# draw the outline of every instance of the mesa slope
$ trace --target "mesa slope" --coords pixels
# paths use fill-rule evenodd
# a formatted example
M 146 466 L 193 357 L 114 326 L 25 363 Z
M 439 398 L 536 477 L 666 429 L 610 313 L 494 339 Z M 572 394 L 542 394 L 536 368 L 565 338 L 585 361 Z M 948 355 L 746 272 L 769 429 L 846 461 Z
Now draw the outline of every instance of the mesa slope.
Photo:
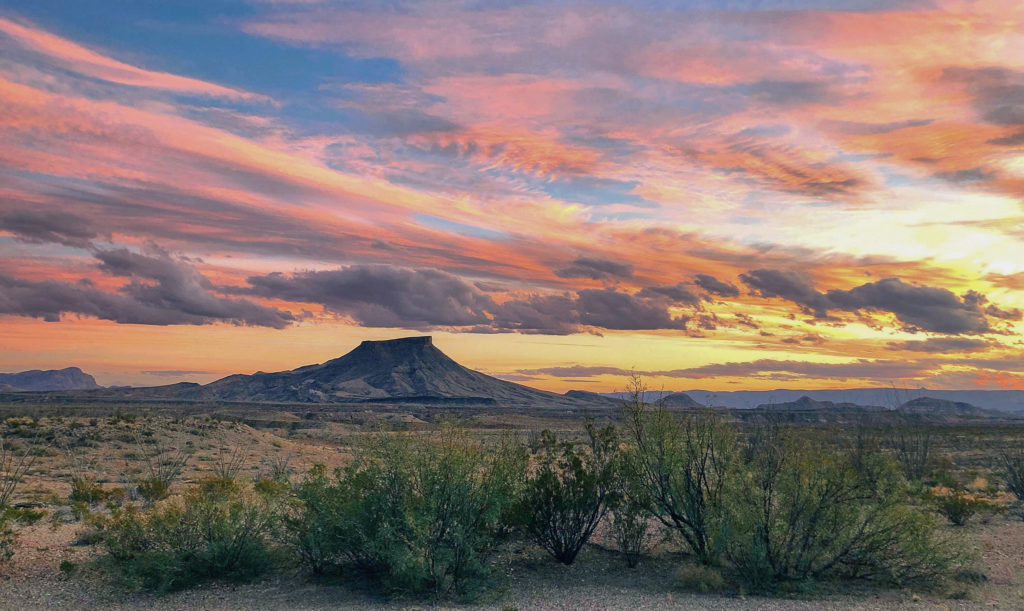
M 567 400 L 563 396 L 534 389 L 486 375 L 462 366 L 434 346 L 430 336 L 422 336 L 383 341 L 363 341 L 357 348 L 337 359 L 284 372 L 229 376 L 202 387 L 197 398 L 228 401 L 306 402 L 317 403 L 358 401 L 375 402 L 401 401 L 410 402 L 541 403 Z

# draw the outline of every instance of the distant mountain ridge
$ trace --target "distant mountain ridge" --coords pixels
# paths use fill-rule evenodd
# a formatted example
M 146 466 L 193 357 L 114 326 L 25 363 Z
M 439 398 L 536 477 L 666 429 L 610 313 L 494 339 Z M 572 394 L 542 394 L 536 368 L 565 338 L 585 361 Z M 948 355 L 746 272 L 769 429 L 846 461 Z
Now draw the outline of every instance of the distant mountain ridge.
M 836 404 L 849 403 L 864 406 L 880 406 L 893 409 L 911 400 L 926 397 L 942 400 L 967 403 L 983 409 L 992 409 L 1019 414 L 1024 413 L 1024 390 L 945 390 L 921 388 L 914 389 L 892 388 L 855 388 L 818 390 L 798 389 L 779 389 L 760 391 L 729 391 L 685 390 L 686 394 L 702 405 L 709 405 L 740 409 L 749 409 L 766 404 L 779 404 L 798 401 L 803 395 L 820 402 L 828 401 Z M 654 401 L 661 397 L 673 393 L 664 391 L 647 391 L 647 401 Z M 623 393 L 606 393 L 606 396 L 621 397 Z
M 967 403 L 927 397 L 920 397 L 906 402 L 898 407 L 896 411 L 908 415 L 947 416 L 963 418 L 996 418 L 1005 416 L 1006 412 L 998 410 L 986 409 Z
M 805 395 L 794 401 L 782 403 L 771 403 L 758 405 L 756 409 L 771 411 L 825 410 L 867 410 L 882 411 L 886 409 L 879 406 L 865 406 L 849 402 L 837 403 L 829 401 L 817 401 Z
M 877 424 L 924 420 L 930 423 L 947 423 L 952 424 L 967 421 L 1002 420 L 1013 419 L 1013 415 L 1008 412 L 982 408 L 963 402 L 956 402 L 928 397 L 921 397 L 908 401 L 893 409 L 880 406 L 866 406 L 848 402 L 840 403 L 815 400 L 805 394 L 795 401 L 763 404 L 751 409 L 733 410 L 743 418 L 755 417 L 760 414 L 773 419 L 781 418 L 785 421 L 811 423 L 832 423 L 873 422 Z
M 16 391 L 52 391 L 101 389 L 92 376 L 85 373 L 77 367 L 69 367 L 58 370 L 31 370 L 14 373 L 0 373 L 0 388 Z

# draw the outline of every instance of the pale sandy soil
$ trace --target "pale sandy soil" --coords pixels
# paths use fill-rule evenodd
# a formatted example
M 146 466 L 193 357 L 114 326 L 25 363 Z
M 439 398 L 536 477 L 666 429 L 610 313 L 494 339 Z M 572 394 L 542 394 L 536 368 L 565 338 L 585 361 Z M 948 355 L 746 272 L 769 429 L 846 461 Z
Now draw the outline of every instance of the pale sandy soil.
M 93 560 L 103 554 L 101 548 L 73 545 L 82 525 L 41 523 L 21 530 L 19 552 L 5 577 L 0 577 L 0 609 L 317 609 L 340 608 L 363 609 L 478 608 L 499 609 L 709 609 L 776 610 L 883 609 L 1024 609 L 1024 522 L 1007 519 L 972 526 L 972 539 L 980 541 L 983 567 L 990 581 L 967 589 L 967 599 L 953 600 L 940 595 L 910 591 L 872 592 L 868 591 L 840 592 L 813 599 L 772 599 L 688 593 L 674 587 L 672 562 L 649 560 L 636 570 L 627 569 L 616 555 L 596 547 L 587 548 L 574 566 L 564 567 L 529 549 L 520 559 L 502 567 L 506 575 L 493 594 L 476 605 L 426 604 L 411 601 L 386 601 L 348 587 L 314 584 L 299 576 L 275 577 L 261 583 L 246 585 L 213 584 L 160 597 L 132 590 L 119 590 L 104 571 L 94 567 Z M 77 568 L 68 575 L 58 569 L 62 560 L 76 563 Z

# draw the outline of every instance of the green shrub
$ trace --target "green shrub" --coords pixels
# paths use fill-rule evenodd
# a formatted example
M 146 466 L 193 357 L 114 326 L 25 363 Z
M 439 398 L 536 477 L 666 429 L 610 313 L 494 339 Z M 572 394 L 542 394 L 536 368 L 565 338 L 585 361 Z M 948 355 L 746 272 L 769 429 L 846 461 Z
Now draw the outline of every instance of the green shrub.
M 629 567 L 634 569 L 639 563 L 640 558 L 650 545 L 652 537 L 652 531 L 650 523 L 651 514 L 647 505 L 636 501 L 627 497 L 618 502 L 609 514 L 609 527 L 617 548 L 624 556 Z
M 954 488 L 945 492 L 930 495 L 936 510 L 954 526 L 964 526 L 971 518 L 980 513 L 995 513 L 995 505 L 989 500 L 980 495 L 971 493 L 961 488 Z
M 999 455 L 1000 470 L 1006 484 L 1008 491 L 1014 495 L 1019 501 L 1024 502 L 1024 450 L 1018 449 L 1014 450 L 1005 450 Z
M 609 530 L 618 550 L 622 553 L 629 568 L 636 568 L 640 558 L 651 544 L 654 532 L 652 525 L 653 516 L 650 492 L 645 482 L 637 471 L 638 465 L 629 452 L 623 452 L 620 446 L 614 465 L 616 491 L 608 516 Z
M 71 480 L 72 491 L 67 499 L 73 504 L 80 503 L 86 505 L 95 505 L 106 501 L 109 495 L 92 477 L 76 477 Z
M 150 504 L 166 499 L 169 495 L 169 480 L 158 477 L 141 478 L 136 485 L 136 491 L 140 497 Z
M 10 561 L 14 554 L 17 541 L 16 534 L 14 530 L 12 520 L 2 508 L 0 508 L 0 567 Z
M 681 536 L 699 562 L 713 565 L 718 559 L 726 527 L 724 520 L 726 502 L 725 489 L 734 466 L 737 440 L 734 431 L 710 409 L 677 414 L 659 405 L 651 407 L 644 403 L 642 382 L 635 378 L 631 383 L 632 397 L 625 407 L 624 420 L 630 446 L 625 459 L 632 464 L 630 468 L 646 491 L 653 514 L 664 526 Z
M 606 513 L 616 489 L 614 461 L 617 444 L 614 428 L 610 426 L 598 429 L 589 420 L 586 425 L 588 444 L 584 449 L 568 441 L 559 441 L 551 431 L 543 431 L 539 451 L 533 456 L 536 463 L 534 471 L 527 481 L 517 505 L 517 514 L 519 522 L 534 540 L 557 560 L 567 565 L 573 562 Z
M 164 592 L 186 588 L 205 580 L 250 581 L 266 573 L 275 561 L 270 541 L 282 514 L 282 499 L 257 495 L 249 491 L 218 484 L 193 488 L 181 502 L 165 502 L 143 512 L 130 505 L 124 509 L 117 509 L 106 527 L 104 542 L 109 553 L 126 575 L 148 589 Z
M 304 565 L 315 574 L 340 574 L 346 567 L 360 569 L 390 593 L 440 596 L 468 594 L 489 576 L 488 555 L 500 538 L 501 523 L 525 467 L 521 451 L 490 451 L 452 426 L 445 426 L 427 438 L 379 434 L 359 449 L 357 459 L 328 478 L 322 467 L 314 468 L 295 491 L 300 505 L 286 523 L 292 542 Z
M 767 426 L 755 432 L 746 451 L 742 476 L 733 490 L 726 555 L 733 569 L 749 591 L 773 591 L 783 588 L 807 589 L 827 578 L 869 579 L 894 584 L 931 581 L 946 574 L 959 557 L 935 537 L 935 523 L 929 516 L 909 505 L 904 483 L 897 467 L 880 454 L 849 453 L 823 449 L 789 435 L 778 426 Z

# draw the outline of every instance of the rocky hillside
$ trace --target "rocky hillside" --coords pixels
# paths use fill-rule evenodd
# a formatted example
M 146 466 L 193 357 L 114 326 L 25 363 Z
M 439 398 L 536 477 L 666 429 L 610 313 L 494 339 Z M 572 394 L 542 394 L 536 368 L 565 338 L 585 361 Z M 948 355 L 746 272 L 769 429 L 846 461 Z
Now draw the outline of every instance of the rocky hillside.
M 1004 418 L 1007 414 L 998 410 L 984 409 L 968 403 L 928 397 L 921 397 L 906 402 L 899 406 L 896 411 L 902 414 L 907 415 L 954 418 L 981 419 L 988 418 Z
M 69 367 L 61 370 L 32 370 L 15 373 L 0 373 L 0 389 L 19 391 L 51 391 L 96 389 L 101 388 L 92 376 L 75 367 Z
M 688 409 L 696 409 L 706 407 L 706 406 L 696 401 L 686 393 L 679 392 L 666 395 L 658 401 L 666 407 Z

